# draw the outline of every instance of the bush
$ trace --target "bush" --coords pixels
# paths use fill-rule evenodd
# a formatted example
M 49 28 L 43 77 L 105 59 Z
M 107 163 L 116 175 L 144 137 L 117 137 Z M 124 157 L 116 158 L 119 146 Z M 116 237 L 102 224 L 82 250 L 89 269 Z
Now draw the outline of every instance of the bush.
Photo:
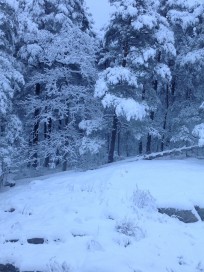
M 55 261 L 53 262 L 51 262 L 48 266 L 48 268 L 46 272 L 71 272 L 71 270 L 69 266 L 68 266 L 66 262 L 65 262 L 61 264 L 60 264 Z
M 133 208 L 136 208 L 150 210 L 157 210 L 156 207 L 156 202 L 152 195 L 151 195 L 149 191 L 144 191 L 137 188 L 136 189 L 135 191 L 134 191 L 132 196 Z
M 116 224 L 115 228 L 117 232 L 125 235 L 130 237 L 134 237 L 137 240 L 139 240 L 145 237 L 145 235 L 142 229 L 136 224 L 131 220 L 129 220 L 125 218 L 125 219 L 120 222 Z

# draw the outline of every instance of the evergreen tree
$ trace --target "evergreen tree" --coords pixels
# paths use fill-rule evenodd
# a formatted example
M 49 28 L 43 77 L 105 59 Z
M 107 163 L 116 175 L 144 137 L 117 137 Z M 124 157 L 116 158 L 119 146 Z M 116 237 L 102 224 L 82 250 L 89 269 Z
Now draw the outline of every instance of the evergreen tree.
M 16 51 L 15 47 L 17 39 L 17 22 L 15 16 L 15 1 L 12 6 L 10 1 L 4 0 L 0 2 L 0 51 L 0 97 L 0 175 L 5 174 L 11 166 L 15 167 L 14 163 L 14 158 L 17 154 L 17 147 L 21 139 L 20 135 L 21 131 L 21 123 L 19 119 L 16 114 L 15 103 L 16 105 L 16 96 L 20 91 L 24 83 L 23 77 L 20 72 L 20 68 L 17 62 L 15 57 Z
M 80 152 L 78 151 L 84 149 L 84 133 L 79 127 L 81 120 L 88 120 L 96 115 L 96 107 L 93 98 L 93 88 L 96 76 L 95 61 L 95 56 L 97 45 L 92 29 L 92 25 L 82 0 L 70 1 L 30 1 L 26 2 L 23 0 L 19 2 L 21 7 L 20 14 L 22 28 L 22 37 L 23 39 L 20 51 L 20 56 L 25 62 L 27 78 L 26 90 L 28 94 L 26 104 L 27 115 L 29 122 L 25 125 L 30 128 L 30 152 L 29 157 L 32 165 L 35 167 L 43 165 L 47 166 L 51 165 L 54 166 L 59 163 L 63 163 L 63 169 L 67 169 L 67 162 L 71 165 L 79 160 Z
M 113 162 L 113 153 L 114 153 L 117 131 L 121 123 L 124 123 L 121 116 L 128 121 L 127 125 L 129 133 L 133 135 L 134 146 L 135 144 L 135 138 L 140 138 L 145 134 L 149 134 L 149 148 L 151 151 L 151 136 L 160 134 L 146 122 L 145 128 L 138 127 L 138 123 L 132 120 L 142 119 L 146 115 L 147 103 L 150 111 L 149 117 L 149 121 L 153 122 L 155 115 L 155 111 L 159 105 L 158 94 L 164 86 L 168 85 L 171 78 L 171 72 L 168 66 L 168 61 L 175 57 L 174 39 L 173 34 L 166 19 L 158 13 L 159 6 L 159 2 L 150 0 L 140 1 L 124 1 L 126 0 L 116 1 L 110 1 L 115 8 L 105 34 L 104 48 L 104 52 L 100 62 L 104 64 L 107 68 L 100 74 L 96 87 L 95 95 L 101 98 L 103 106 L 107 109 L 108 108 L 113 117 L 109 154 L 109 162 Z
M 175 36 L 175 45 L 177 53 L 177 56 L 171 68 L 172 72 L 172 81 L 169 96 L 170 104 L 169 104 L 166 130 L 166 134 L 170 141 L 168 145 L 170 147 L 182 145 L 191 145 L 195 143 L 195 139 L 191 133 L 194 127 L 200 120 L 198 109 L 201 104 L 203 95 L 202 92 L 204 82 L 202 77 L 204 65 L 203 58 L 203 17 L 204 5 L 197 1 L 163 1 L 163 13 L 168 19 Z

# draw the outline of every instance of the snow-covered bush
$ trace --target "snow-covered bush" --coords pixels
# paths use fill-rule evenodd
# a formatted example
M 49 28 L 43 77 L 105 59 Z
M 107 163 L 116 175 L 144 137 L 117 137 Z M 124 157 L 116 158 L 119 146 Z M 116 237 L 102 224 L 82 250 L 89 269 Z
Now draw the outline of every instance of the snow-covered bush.
M 131 237 L 123 236 L 125 237 L 120 237 L 116 239 L 115 240 L 115 241 L 118 245 L 126 248 L 127 247 L 132 244 L 132 240 Z
M 45 272 L 71 272 L 71 268 L 68 266 L 66 262 L 64 262 L 61 264 L 57 263 L 59 262 L 53 261 L 55 262 L 50 262 L 50 263 L 47 267 L 47 271 Z
M 156 202 L 152 195 L 151 195 L 149 191 L 145 191 L 141 190 L 138 188 L 136 188 L 132 195 L 132 199 L 133 208 L 136 209 L 144 209 L 152 211 L 156 210 Z
M 144 231 L 132 220 L 125 218 L 124 219 L 117 223 L 116 224 L 115 228 L 117 232 L 125 235 L 130 237 L 134 237 L 137 240 L 139 240 L 145 237 Z
M 196 137 L 198 137 L 198 141 L 199 139 L 198 143 L 200 147 L 203 147 L 204 145 L 204 123 L 203 123 L 201 124 L 200 124 L 196 126 L 195 127 L 193 131 L 193 135 Z
M 88 241 L 87 244 L 87 250 L 92 251 L 103 251 L 103 247 L 102 246 L 99 242 L 92 239 L 93 240 Z

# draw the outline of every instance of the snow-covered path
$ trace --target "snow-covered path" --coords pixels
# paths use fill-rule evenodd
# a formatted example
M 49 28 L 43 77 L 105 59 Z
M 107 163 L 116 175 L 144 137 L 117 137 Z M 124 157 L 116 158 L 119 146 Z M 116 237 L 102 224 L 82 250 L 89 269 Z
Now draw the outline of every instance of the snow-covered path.
M 204 207 L 204 161 L 194 160 L 158 160 L 151 161 L 121 162 L 95 170 L 84 172 L 66 172 L 36 179 L 27 184 L 19 185 L 0 194 L 0 263 L 13 263 L 23 271 L 53 271 L 49 267 L 55 267 L 56 272 L 66 272 L 60 266 L 65 262 L 71 271 L 84 272 L 187 272 L 193 272 L 204 271 L 204 223 L 200 221 L 193 224 L 185 224 L 176 219 L 158 213 L 156 207 L 169 207 L 191 209 L 196 205 Z M 31 238 L 42 238 L 43 244 L 33 244 L 29 242 Z

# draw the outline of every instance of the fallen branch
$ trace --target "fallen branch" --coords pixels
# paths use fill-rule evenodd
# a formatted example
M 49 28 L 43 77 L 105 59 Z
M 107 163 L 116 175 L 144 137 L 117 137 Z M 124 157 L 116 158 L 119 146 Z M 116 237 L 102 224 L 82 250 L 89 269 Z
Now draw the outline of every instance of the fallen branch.
M 152 153 L 148 155 L 141 156 L 141 159 L 144 160 L 150 160 L 161 157 L 170 155 L 176 153 L 180 153 L 186 151 L 192 150 L 196 148 L 200 148 L 200 146 L 198 145 L 193 145 L 195 146 L 191 146 L 187 147 L 185 146 L 181 148 L 175 148 L 171 150 L 161 151 L 163 152 Z M 138 159 L 140 159 L 139 157 Z

